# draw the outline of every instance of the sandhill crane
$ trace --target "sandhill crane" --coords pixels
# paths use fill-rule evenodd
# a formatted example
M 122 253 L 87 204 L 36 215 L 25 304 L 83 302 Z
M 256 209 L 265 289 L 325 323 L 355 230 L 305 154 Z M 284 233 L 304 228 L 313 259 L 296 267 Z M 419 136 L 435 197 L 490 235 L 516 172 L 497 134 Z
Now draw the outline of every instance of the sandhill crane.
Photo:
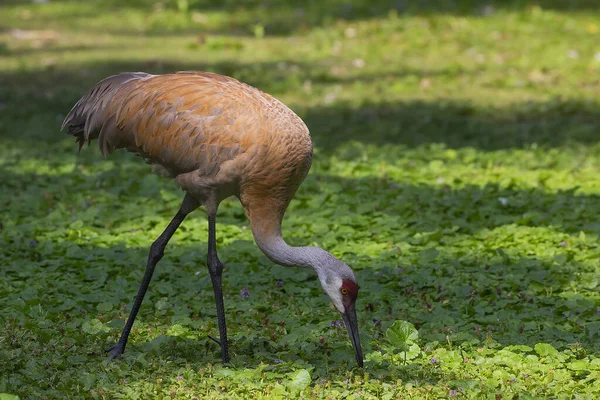
M 161 75 L 153 75 L 141 72 L 126 72 L 106 78 L 95 85 L 76 103 L 63 122 L 62 129 L 68 126 L 68 133 L 76 137 L 80 150 L 84 143 L 98 138 L 100 151 L 105 157 L 115 149 L 124 148 L 143 157 L 159 174 L 172 178 L 186 194 L 178 211 L 161 235 L 151 245 L 145 273 L 127 321 L 118 342 L 107 350 L 111 360 L 123 354 L 130 332 L 157 263 L 163 256 L 167 243 L 188 214 L 203 204 L 208 214 L 208 241 L 207 264 L 215 295 L 222 361 L 229 363 L 228 345 L 221 282 L 223 266 L 217 255 L 215 222 L 218 205 L 224 198 L 237 196 L 246 213 L 255 242 L 269 259 L 280 265 L 312 268 L 317 274 L 323 289 L 343 318 L 353 346 L 358 366 L 363 367 L 363 357 L 359 337 L 355 305 L 359 287 L 352 269 L 325 250 L 317 247 L 292 247 L 283 240 L 280 228 L 286 208 L 310 168 L 312 159 L 312 143 L 308 129 L 298 116 L 274 97 L 232 78 L 208 72 L 183 72 Z

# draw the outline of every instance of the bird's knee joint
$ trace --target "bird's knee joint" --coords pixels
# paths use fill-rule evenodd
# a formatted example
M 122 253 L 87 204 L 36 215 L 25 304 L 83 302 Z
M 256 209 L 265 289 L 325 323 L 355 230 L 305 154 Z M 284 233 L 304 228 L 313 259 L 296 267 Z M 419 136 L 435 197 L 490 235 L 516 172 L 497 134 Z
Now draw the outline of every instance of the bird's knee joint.
M 150 253 L 149 255 L 150 259 L 157 262 L 158 261 L 164 256 L 164 247 L 160 245 L 155 242 L 151 245 L 150 249 Z
M 207 256 L 207 264 L 210 274 L 213 275 L 220 276 L 222 273 L 224 266 L 220 260 L 216 257 Z

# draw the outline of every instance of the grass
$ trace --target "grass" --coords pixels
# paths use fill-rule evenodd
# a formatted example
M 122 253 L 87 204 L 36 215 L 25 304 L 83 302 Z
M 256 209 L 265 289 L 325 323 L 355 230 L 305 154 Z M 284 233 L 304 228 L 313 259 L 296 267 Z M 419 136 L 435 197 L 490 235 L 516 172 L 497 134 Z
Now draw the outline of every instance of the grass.
M 501 2 L 398 2 L 393 10 L 384 2 L 249 2 L 244 5 L 199 1 L 164 2 L 99 0 L 84 2 L 51 1 L 40 5 L 16 0 L 0 6 L 0 311 L 0 391 L 26 398 L 417 398 L 595 398 L 600 390 L 600 246 L 600 159 L 599 130 L 600 14 L 593 1 Z M 315 164 L 285 216 L 284 234 L 293 245 L 318 244 L 353 266 L 361 285 L 358 313 L 366 359 L 364 370 L 356 369 L 350 343 L 312 272 L 272 265 L 255 246 L 238 202 L 226 201 L 218 212 L 219 253 L 226 266 L 224 285 L 233 366 L 223 368 L 217 346 L 207 335 L 217 335 L 214 303 L 206 268 L 206 216 L 199 211 L 178 230 L 157 270 L 122 360 L 110 363 L 102 351 L 118 338 L 142 275 L 148 248 L 174 214 L 183 195 L 172 183 L 151 175 L 147 165 L 123 151 L 103 160 L 94 146 L 78 155 L 74 143 L 58 130 L 64 115 L 87 88 L 103 77 L 129 69 L 158 73 L 190 68 L 229 74 L 277 96 L 304 118 L 315 140 Z

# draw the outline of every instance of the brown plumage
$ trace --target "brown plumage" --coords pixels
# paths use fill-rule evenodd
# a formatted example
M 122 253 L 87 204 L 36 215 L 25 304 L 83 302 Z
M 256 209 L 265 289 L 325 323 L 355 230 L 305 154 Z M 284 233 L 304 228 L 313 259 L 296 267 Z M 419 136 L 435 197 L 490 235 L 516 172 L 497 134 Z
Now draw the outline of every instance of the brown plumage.
M 143 157 L 150 163 L 162 168 L 185 191 L 205 197 L 210 190 L 216 190 L 219 200 L 237 194 L 246 208 L 259 201 L 266 201 L 279 207 L 274 216 L 272 208 L 266 217 L 282 216 L 286 206 L 310 168 L 312 153 L 312 144 L 307 127 L 299 117 L 272 96 L 229 77 L 207 72 L 182 72 L 158 76 L 142 73 L 124 73 L 107 78 L 96 85 L 77 103 L 64 121 L 63 126 L 69 126 L 69 133 L 77 137 L 80 147 L 87 141 L 98 139 L 101 152 L 105 157 L 117 148 L 124 148 Z
M 277 99 L 257 89 L 231 78 L 209 72 L 185 72 L 163 75 L 134 72 L 111 76 L 98 83 L 79 100 L 65 119 L 63 127 L 68 127 L 68 133 L 76 137 L 80 150 L 84 143 L 97 138 L 102 155 L 106 156 L 116 149 L 124 148 L 143 157 L 161 175 L 171 177 L 187 194 L 178 213 L 152 247 L 145 275 L 130 317 L 119 342 L 110 349 L 112 358 L 122 354 L 132 325 L 156 264 L 161 257 L 168 241 L 187 214 L 203 204 L 209 216 L 209 247 L 207 259 L 217 302 L 223 362 L 227 362 L 228 357 L 221 288 L 222 265 L 217 257 L 214 222 L 219 202 L 230 196 L 238 196 L 248 217 L 255 240 L 261 249 L 270 259 L 283 265 L 307 266 L 316 270 L 324 288 L 340 312 L 354 313 L 354 293 L 350 310 L 340 309 L 340 304 L 346 304 L 329 291 L 340 290 L 343 281 L 355 283 L 355 277 L 350 268 L 323 250 L 316 248 L 296 248 L 287 245 L 281 237 L 281 223 L 286 208 L 311 166 L 312 142 L 307 127 L 299 117 Z M 356 330 L 353 341 L 358 359 L 360 347 Z M 332 278 L 338 287 L 330 289 Z M 362 365 L 362 352 L 358 362 Z

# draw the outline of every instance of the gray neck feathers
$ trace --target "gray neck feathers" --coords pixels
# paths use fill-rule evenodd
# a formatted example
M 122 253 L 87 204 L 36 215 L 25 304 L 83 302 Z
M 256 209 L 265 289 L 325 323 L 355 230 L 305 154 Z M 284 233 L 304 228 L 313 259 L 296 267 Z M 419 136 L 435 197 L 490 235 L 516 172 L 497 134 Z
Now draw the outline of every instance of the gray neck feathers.
M 261 238 L 255 237 L 256 243 L 263 253 L 272 261 L 280 265 L 287 266 L 304 267 L 314 269 L 321 279 L 328 280 L 332 275 L 344 279 L 349 279 L 356 280 L 353 271 L 344 263 L 340 261 L 328 252 L 318 247 L 294 247 L 287 244 L 281 236 L 272 236 L 265 238 Z
M 317 269 L 319 265 L 327 264 L 328 260 L 335 259 L 329 252 L 317 247 L 293 247 L 288 245 L 281 236 L 274 236 L 267 238 L 256 238 L 257 245 L 261 250 L 271 261 L 284 266 L 290 266 L 305 267 Z

